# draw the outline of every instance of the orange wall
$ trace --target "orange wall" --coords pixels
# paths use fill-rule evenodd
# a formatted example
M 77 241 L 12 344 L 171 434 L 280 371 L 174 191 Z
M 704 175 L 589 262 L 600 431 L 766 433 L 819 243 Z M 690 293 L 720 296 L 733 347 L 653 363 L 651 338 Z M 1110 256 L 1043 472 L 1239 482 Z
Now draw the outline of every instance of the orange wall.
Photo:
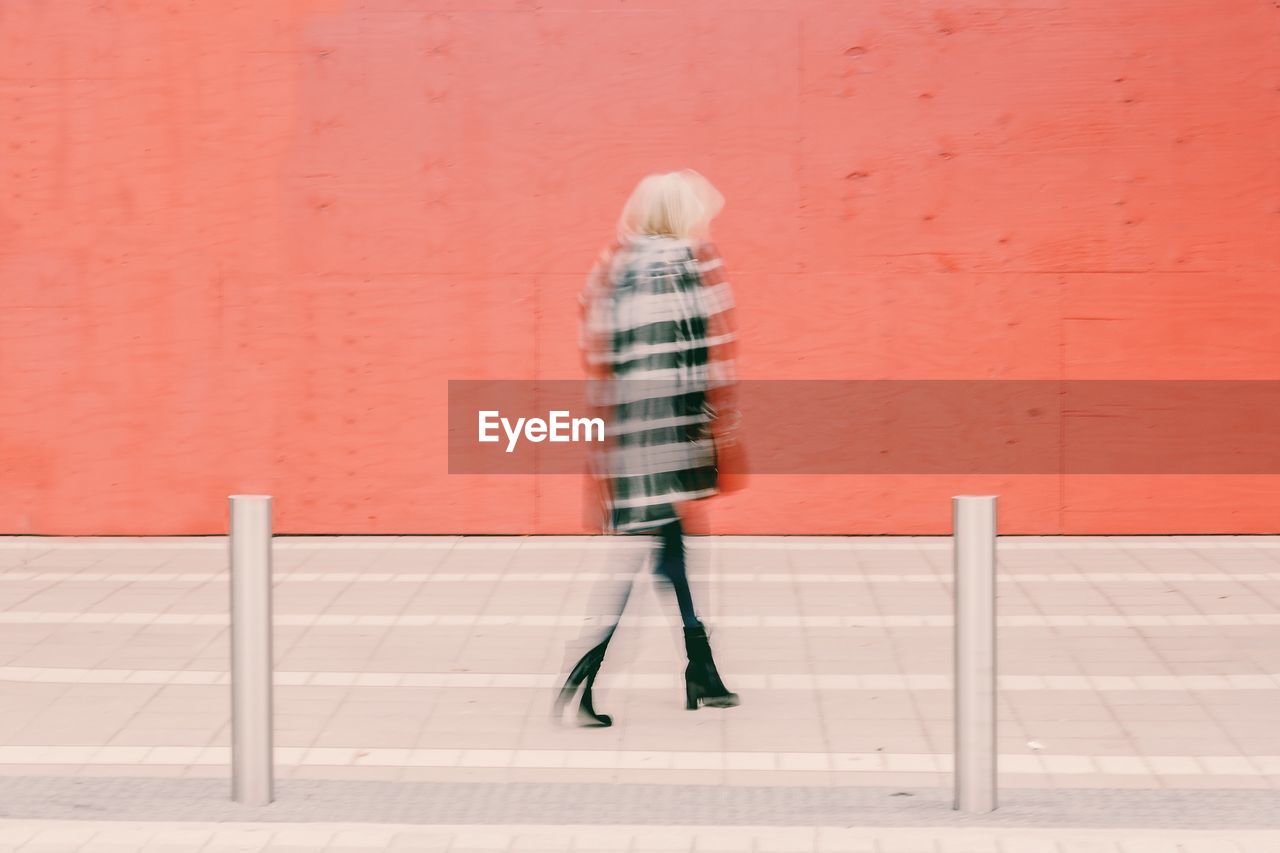
M 948 0 L 841 2 L 722 0 L 608 0 L 117 2 L 6 0 L 0 11 L 0 369 L 0 533 L 207 533 L 225 530 L 224 495 L 248 490 L 275 494 L 281 532 L 562 532 L 580 529 L 582 485 L 575 477 L 449 477 L 444 456 L 446 379 L 577 377 L 575 294 L 628 189 L 643 172 L 689 166 L 706 173 L 730 199 L 717 234 L 739 296 L 743 375 L 758 378 L 1276 378 L 1280 360 L 1280 16 L 1259 0 Z M 1277 531 L 1278 477 L 777 477 L 766 477 L 709 508 L 712 529 L 728 532 L 945 532 L 951 493 L 998 491 L 1006 532 Z

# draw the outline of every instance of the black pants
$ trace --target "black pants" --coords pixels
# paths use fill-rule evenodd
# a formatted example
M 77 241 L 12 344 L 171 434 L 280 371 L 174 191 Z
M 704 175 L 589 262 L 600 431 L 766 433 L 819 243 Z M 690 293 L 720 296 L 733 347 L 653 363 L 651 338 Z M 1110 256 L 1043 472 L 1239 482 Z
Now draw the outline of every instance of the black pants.
M 700 623 L 695 612 L 687 574 L 682 525 L 678 519 L 657 529 L 660 540 L 658 556 L 654 572 L 670 584 L 674 592 L 684 627 L 698 627 Z

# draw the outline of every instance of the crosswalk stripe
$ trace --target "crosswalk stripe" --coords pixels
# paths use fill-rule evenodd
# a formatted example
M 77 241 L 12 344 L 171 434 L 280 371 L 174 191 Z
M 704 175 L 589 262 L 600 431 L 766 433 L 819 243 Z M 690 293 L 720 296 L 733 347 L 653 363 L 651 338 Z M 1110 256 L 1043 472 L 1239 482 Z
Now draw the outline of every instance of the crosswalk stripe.
M 1001 691 L 1151 691 L 1280 690 L 1280 674 L 1233 674 L 1229 675 L 1048 676 L 1009 675 L 998 678 Z M 275 683 L 280 686 L 303 686 L 521 688 L 549 689 L 558 685 L 561 673 L 394 672 L 282 671 L 275 672 Z M 736 690 L 877 690 L 952 690 L 952 677 L 944 674 L 874 674 L 736 673 L 732 679 Z M 0 666 L 0 681 L 38 683 L 228 685 L 229 674 L 223 671 L 102 669 Z M 676 689 L 682 682 L 676 673 L 603 673 L 597 683 L 601 689 L 640 690 Z
M 546 749 L 458 749 L 347 747 L 275 747 L 275 763 L 280 766 L 558 768 L 773 771 L 836 772 L 950 773 L 953 759 L 949 753 L 888 753 Z M 1000 773 L 1021 774 L 1144 776 L 1183 775 L 1280 776 L 1280 755 L 1214 756 L 1069 755 L 1063 754 L 1000 754 L 997 759 Z M 223 746 L 30 746 L 0 746 L 0 765 L 66 765 L 219 766 L 230 764 L 231 748 Z
M 439 627 L 477 626 L 494 627 L 582 627 L 596 622 L 591 617 L 519 614 L 312 614 L 278 613 L 272 618 L 276 626 L 305 627 Z M 1166 615 L 1113 613 L 1109 614 L 1019 615 L 999 617 L 1000 627 L 1247 627 L 1280 625 L 1280 613 L 1226 614 L 1174 614 Z M 713 620 L 716 628 L 879 628 L 950 627 L 953 623 L 951 615 L 757 616 L 724 616 Z M 62 612 L 9 610 L 0 613 L 1 624 L 104 624 L 221 626 L 229 624 L 226 613 Z M 671 623 L 663 617 L 637 617 L 630 624 L 646 627 L 666 627 Z
M 312 572 L 293 571 L 274 574 L 276 584 L 309 583 L 397 583 L 420 584 L 476 583 L 576 583 L 629 578 L 631 574 L 616 572 L 534 572 L 530 571 L 413 573 L 409 572 Z M 1002 583 L 1158 583 L 1232 582 L 1237 583 L 1280 581 L 1279 572 L 1092 572 L 998 573 L 997 580 Z M 918 584 L 950 586 L 953 577 L 948 573 L 885 573 L 863 574 L 847 572 L 717 572 L 707 577 L 719 583 L 848 584 Z M 7 571 L 0 575 L 0 582 L 109 583 L 223 583 L 229 579 L 229 572 L 83 572 L 61 571 Z

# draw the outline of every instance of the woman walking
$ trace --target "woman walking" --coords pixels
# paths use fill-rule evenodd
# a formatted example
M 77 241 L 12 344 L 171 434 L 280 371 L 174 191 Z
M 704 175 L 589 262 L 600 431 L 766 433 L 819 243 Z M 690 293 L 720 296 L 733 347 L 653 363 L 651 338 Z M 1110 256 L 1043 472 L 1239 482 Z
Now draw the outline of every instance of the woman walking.
M 582 345 L 597 403 L 604 409 L 609 440 L 593 464 L 602 501 L 602 524 L 609 533 L 652 537 L 656 554 L 655 572 L 674 592 L 683 627 L 688 664 L 684 674 L 686 707 L 732 707 L 739 698 L 725 687 L 713 660 L 706 629 L 697 616 L 687 576 L 680 506 L 717 493 L 716 440 L 727 440 L 732 372 L 731 296 L 720 259 L 708 239 L 709 224 L 723 202 L 711 185 L 693 171 L 649 176 L 642 180 L 623 209 L 616 243 L 604 252 L 590 275 L 583 299 Z M 558 716 L 577 698 L 576 723 L 585 726 L 610 726 L 613 719 L 594 710 L 592 688 L 629 595 L 629 581 L 588 649 L 572 669 L 554 704 Z

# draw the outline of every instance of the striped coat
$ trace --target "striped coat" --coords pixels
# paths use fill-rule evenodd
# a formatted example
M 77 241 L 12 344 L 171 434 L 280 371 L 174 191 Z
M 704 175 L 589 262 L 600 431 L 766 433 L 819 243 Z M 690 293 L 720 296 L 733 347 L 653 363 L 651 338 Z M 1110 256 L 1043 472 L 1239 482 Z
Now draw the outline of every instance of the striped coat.
M 592 468 L 600 492 L 603 527 L 620 532 L 641 532 L 677 519 L 676 505 L 717 493 L 714 443 L 711 437 L 711 423 L 733 385 L 731 295 L 719 256 L 712 245 L 656 236 L 639 236 L 606 250 L 590 275 L 583 300 L 582 345 L 592 380 L 592 399 L 605 417 L 607 441 L 593 457 Z

